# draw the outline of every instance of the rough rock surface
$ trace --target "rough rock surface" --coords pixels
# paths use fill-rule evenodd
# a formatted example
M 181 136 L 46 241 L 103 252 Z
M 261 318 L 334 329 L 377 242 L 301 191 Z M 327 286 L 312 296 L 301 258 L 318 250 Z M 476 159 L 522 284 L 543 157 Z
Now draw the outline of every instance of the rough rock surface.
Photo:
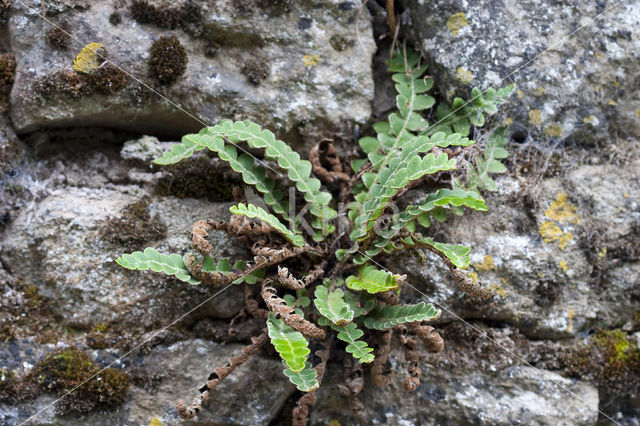
M 640 76 L 637 53 L 640 48 L 640 2 L 594 1 L 530 1 L 501 0 L 478 2 L 439 0 L 426 2 L 404 1 L 405 7 L 410 10 L 410 32 L 416 46 L 421 47 L 432 66 L 429 70 L 441 91 L 449 96 L 455 91 L 467 98 L 471 87 L 503 86 L 512 82 L 516 83 L 517 95 L 504 110 L 520 130 L 551 138 L 571 138 L 583 143 L 598 138 L 640 136 L 640 96 L 637 89 Z M 600 18 L 590 24 L 591 19 L 601 14 Z M 537 58 L 538 53 L 551 49 Z M 568 37 L 580 28 L 574 36 Z
M 314 2 L 290 2 L 291 11 L 262 8 L 250 2 L 198 2 L 200 15 L 172 28 L 162 28 L 154 24 L 142 24 L 134 20 L 127 2 L 116 10 L 112 1 L 91 1 L 89 8 L 66 8 L 46 11 L 49 21 L 67 29 L 72 38 L 67 49 L 53 49 L 44 35 L 52 26 L 38 15 L 44 9 L 54 7 L 49 3 L 42 9 L 39 1 L 27 7 L 21 2 L 14 3 L 9 24 L 11 44 L 16 55 L 17 73 L 11 96 L 11 115 L 18 134 L 46 127 L 58 127 L 78 124 L 122 128 L 176 137 L 225 118 L 254 120 L 269 125 L 275 132 L 296 134 L 298 127 L 311 126 L 324 129 L 343 125 L 349 121 L 362 122 L 368 119 L 373 95 L 373 83 L 370 64 L 375 45 L 366 11 L 358 22 L 360 43 L 356 39 L 356 2 L 326 1 L 320 7 L 313 7 Z M 42 83 L 44 77 L 66 70 L 73 74 L 74 59 L 84 45 L 97 42 L 104 46 L 111 61 L 141 82 L 131 81 L 122 89 L 108 95 L 98 93 L 69 96 L 55 93 L 45 101 L 34 87 Z M 160 86 L 148 76 L 149 47 L 159 36 L 176 35 L 186 50 L 188 59 L 186 72 L 172 86 Z M 172 2 L 152 1 L 157 10 L 180 10 L 188 1 Z M 110 17 L 116 11 L 122 21 L 116 25 L 110 24 Z M 152 93 L 149 88 L 165 95 L 171 102 Z
M 225 345 L 196 339 L 155 347 L 150 353 L 142 355 L 135 354 L 129 359 L 115 365 L 134 377 L 137 371 L 144 371 L 144 375 L 134 380 L 134 385 L 130 387 L 126 403 L 115 412 L 60 416 L 55 414 L 53 407 L 48 408 L 32 420 L 30 424 L 63 425 L 78 425 L 149 424 L 154 417 L 166 425 L 180 423 L 174 408 L 178 398 L 194 398 L 206 374 L 223 361 L 239 352 L 243 345 L 233 344 Z M 275 359 L 256 356 L 240 367 L 218 388 L 212 401 L 199 416 L 195 424 L 226 424 L 249 425 L 267 424 L 274 419 L 283 403 L 295 389 L 281 373 L 282 364 Z M 44 346 L 27 341 L 0 344 L 0 361 L 4 366 L 21 370 L 29 369 L 44 355 L 53 349 L 53 345 Z M 55 398 L 48 394 L 18 407 L 0 403 L 0 421 L 6 425 L 16 425 L 53 402 Z M 101 365 L 107 365 L 115 359 L 114 354 L 107 351 L 93 351 L 93 358 Z M 244 389 L 248 391 L 238 394 L 235 389 Z M 262 371 L 257 376 L 254 371 Z
M 95 152 L 79 160 L 64 158 L 55 161 L 41 162 L 39 166 L 51 172 L 43 198 L 22 209 L 6 231 L 0 250 L 2 260 L 17 279 L 38 287 L 41 295 L 56 300 L 54 311 L 63 318 L 66 324 L 89 329 L 99 323 L 124 321 L 150 327 L 167 318 L 172 318 L 207 299 L 215 289 L 191 286 L 174 278 L 127 271 L 113 261 L 123 253 L 144 248 L 148 243 L 165 253 L 185 253 L 190 247 L 191 225 L 198 219 L 228 217 L 229 203 L 216 204 L 203 200 L 162 197 L 150 199 L 147 208 L 148 218 L 123 214 L 123 208 L 144 199 L 152 190 L 122 183 L 127 173 L 135 174 L 135 170 L 124 166 L 123 161 L 117 162 L 102 153 Z M 195 314 L 229 319 L 243 307 L 241 290 L 233 287 L 213 303 L 207 303 Z M 243 255 L 242 249 L 232 243 L 223 232 L 211 232 L 212 243 L 222 257 Z M 133 226 L 133 232 L 142 233 L 153 223 L 168 224 L 166 233 L 149 234 L 149 241 L 136 241 L 134 246 L 123 245 L 130 236 L 122 226 Z M 120 234 L 124 240 L 111 240 L 112 236 Z M 110 218 L 122 218 L 123 222 L 109 222 Z M 148 165 L 138 175 L 145 175 Z M 50 163 L 56 164 L 49 170 Z
M 578 165 L 564 176 L 543 179 L 535 188 L 535 195 L 525 193 L 525 180 L 506 178 L 500 180 L 501 193 L 487 197 L 488 213 L 470 212 L 461 217 L 450 217 L 439 239 L 446 242 L 462 243 L 473 248 L 470 269 L 473 277 L 496 292 L 491 305 L 478 306 L 460 299 L 460 294 L 454 285 L 442 285 L 449 281 L 448 272 L 434 259 L 421 266 L 415 257 L 402 257 L 397 264 L 401 272 L 409 274 L 409 280 L 422 294 L 415 292 L 411 297 L 426 296 L 451 310 L 443 313 L 443 321 L 448 321 L 456 315 L 506 322 L 515 325 L 528 336 L 540 338 L 561 338 L 573 336 L 601 327 L 608 328 L 620 326 L 633 320 L 638 310 L 638 300 L 640 263 L 636 261 L 620 262 L 616 257 L 633 257 L 632 251 L 638 244 L 638 225 L 640 221 L 640 177 L 637 172 L 640 162 L 636 159 L 623 167 L 612 165 Z
M 429 368 L 423 369 L 422 384 L 412 393 L 406 393 L 402 387 L 402 374 L 398 370 L 389 387 L 381 388 L 373 386 L 366 387 L 358 397 L 365 406 L 369 424 L 391 425 L 408 424 L 437 424 L 442 425 L 475 424 L 509 425 L 516 424 L 541 425 L 551 424 L 594 425 L 597 419 L 598 390 L 587 382 L 574 382 L 551 372 L 525 367 L 511 367 L 503 370 L 486 374 L 470 372 L 454 374 Z M 343 425 L 358 424 L 340 409 L 340 401 L 343 397 L 334 390 L 335 378 L 340 377 L 341 371 L 329 371 L 329 380 L 318 393 L 318 401 L 310 424 L 325 425 L 336 418 Z M 587 403 L 580 402 L 577 398 L 568 398 L 565 389 L 569 389 Z

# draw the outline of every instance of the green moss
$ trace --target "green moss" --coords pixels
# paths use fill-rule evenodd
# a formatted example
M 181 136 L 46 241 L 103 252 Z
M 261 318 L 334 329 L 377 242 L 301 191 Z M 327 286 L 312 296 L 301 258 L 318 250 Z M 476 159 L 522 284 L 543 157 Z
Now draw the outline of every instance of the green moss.
M 165 237 L 167 232 L 167 226 L 156 216 L 151 216 L 148 209 L 151 200 L 148 196 L 143 198 L 126 206 L 121 212 L 121 216 L 116 218 L 112 217 L 108 218 L 106 222 L 101 228 L 99 232 L 101 237 L 110 242 L 124 247 L 131 251 L 143 249 L 146 244 L 152 241 L 156 241 Z
M 163 85 L 172 85 L 185 72 L 188 59 L 186 51 L 176 36 L 163 36 L 153 43 L 150 49 L 149 70 L 151 76 Z
M 58 401 L 56 408 L 59 413 L 82 412 L 87 412 L 97 408 L 112 408 L 124 402 L 129 386 L 129 379 L 127 374 L 116 369 L 108 368 L 102 370 L 100 366 L 96 365 L 86 353 L 74 347 L 53 352 L 47 356 L 36 365 L 20 386 L 25 388 L 36 387 L 43 391 L 50 391 L 60 395 L 80 385 L 76 390 Z
M 567 371 L 573 376 L 592 380 L 605 390 L 616 392 L 634 392 L 640 388 L 640 351 L 634 342 L 630 340 L 626 332 L 617 329 L 600 331 L 595 334 L 589 343 L 584 344 L 569 352 L 565 359 Z

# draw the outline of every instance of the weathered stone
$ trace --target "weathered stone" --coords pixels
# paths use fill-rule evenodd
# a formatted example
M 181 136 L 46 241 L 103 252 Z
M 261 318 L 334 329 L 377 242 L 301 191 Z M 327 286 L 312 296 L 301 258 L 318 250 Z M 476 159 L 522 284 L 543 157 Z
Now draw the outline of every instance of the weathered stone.
M 365 414 L 371 424 L 393 425 L 404 424 L 485 424 L 500 425 L 523 424 L 541 425 L 552 424 L 594 425 L 598 418 L 598 390 L 587 382 L 575 382 L 552 372 L 528 367 L 512 367 L 494 372 L 483 372 L 453 373 L 422 366 L 421 384 L 413 393 L 407 393 L 403 390 L 402 379 L 404 375 L 398 360 L 395 356 L 391 362 L 397 366 L 394 377 L 390 385 L 384 389 L 368 384 L 358 397 L 366 407 Z M 318 398 L 310 424 L 325 425 L 335 418 L 343 425 L 357 425 L 349 412 L 344 411 L 345 400 L 335 387 L 341 382 L 341 371 L 334 367 L 329 370 L 327 380 L 318 392 Z M 578 396 L 573 397 L 567 390 Z
M 429 71 L 442 93 L 450 97 L 455 92 L 468 99 L 470 87 L 503 86 L 515 81 L 517 94 L 503 111 L 513 120 L 517 128 L 550 138 L 571 138 L 581 143 L 618 136 L 640 135 L 640 99 L 637 88 L 640 75 L 636 53 L 640 48 L 640 2 L 590 1 L 526 1 L 500 0 L 481 2 L 466 2 L 440 0 L 433 2 L 403 2 L 410 11 L 411 34 L 416 46 L 422 49 L 432 66 Z
M 499 179 L 502 194 L 487 197 L 488 213 L 467 211 L 463 217 L 450 216 L 446 225 L 440 228 L 441 241 L 462 244 L 472 247 L 470 273 L 495 292 L 494 302 L 482 307 L 461 301 L 459 292 L 451 282 L 449 274 L 435 256 L 430 256 L 423 267 L 415 257 L 401 256 L 393 272 L 408 273 L 408 281 L 428 297 L 410 290 L 405 297 L 439 302 L 452 312 L 443 311 L 443 322 L 454 318 L 453 313 L 462 317 L 476 317 L 513 324 L 529 336 L 551 338 L 566 337 L 598 327 L 617 327 L 632 319 L 638 309 L 638 262 L 620 263 L 620 258 L 633 258 L 632 248 L 638 245 L 637 228 L 640 217 L 638 202 L 640 198 L 640 183 L 637 171 L 640 164 L 636 159 L 625 166 L 579 166 L 562 178 L 545 178 L 535 189 L 534 211 L 524 205 L 521 193 L 522 184 L 511 178 Z M 593 260 L 598 259 L 607 265 L 600 280 L 594 279 L 593 272 L 600 265 Z
M 368 119 L 374 91 L 370 64 L 375 47 L 366 10 L 358 22 L 359 36 L 355 28 L 356 7 L 344 8 L 339 1 L 326 2 L 320 7 L 309 1 L 291 3 L 292 9 L 282 15 L 255 5 L 239 10 L 235 1 L 208 3 L 196 2 L 200 14 L 192 14 L 191 21 L 166 29 L 154 24 L 135 22 L 129 10 L 115 10 L 112 1 L 92 1 L 90 9 L 61 9 L 51 21 L 59 24 L 64 21 L 74 39 L 67 50 L 52 50 L 42 35 L 52 26 L 40 17 L 41 7 L 14 2 L 9 27 L 12 47 L 16 54 L 17 74 L 11 97 L 11 115 L 18 134 L 42 128 L 82 124 L 129 129 L 177 137 L 225 118 L 255 120 L 280 133 L 296 134 L 297 127 L 310 125 L 325 129 L 340 127 L 351 121 L 362 122 Z M 172 86 L 159 86 L 148 74 L 149 47 L 158 37 L 174 34 L 187 51 L 187 71 Z M 108 87 L 93 88 L 84 75 L 71 70 L 75 57 L 84 45 L 93 42 L 102 43 L 110 60 L 136 79 L 117 91 L 121 75 L 113 76 Z M 246 64 L 257 61 L 271 65 L 259 84 L 248 80 Z M 181 10 L 187 1 L 170 3 L 152 0 L 151 5 L 163 9 Z M 337 34 L 347 41 L 343 50 L 336 50 L 329 41 Z M 117 11 L 122 20 L 116 27 L 110 23 L 110 15 Z M 167 99 L 162 99 L 152 91 L 163 94 Z M 53 77 L 43 85 L 46 76 Z M 55 74 L 67 70 L 67 75 Z

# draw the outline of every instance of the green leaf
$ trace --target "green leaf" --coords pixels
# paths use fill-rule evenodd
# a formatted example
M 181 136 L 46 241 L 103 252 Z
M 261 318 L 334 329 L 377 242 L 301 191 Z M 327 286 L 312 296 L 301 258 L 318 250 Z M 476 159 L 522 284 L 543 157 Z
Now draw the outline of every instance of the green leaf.
M 316 287 L 314 294 L 315 298 L 314 303 L 316 307 L 321 314 L 335 325 L 342 326 L 347 324 L 352 321 L 354 317 L 354 312 L 349 305 L 343 300 L 344 292 L 340 288 L 330 292 L 328 288 L 322 284 Z
M 183 257 L 177 254 L 169 254 L 171 255 L 162 254 L 153 248 L 147 247 L 143 252 L 137 251 L 130 254 L 124 254 L 115 261 L 124 268 L 135 270 L 151 270 L 157 272 L 162 272 L 169 275 L 173 275 L 180 280 L 193 284 L 199 284 L 200 282 L 191 276 L 184 262 Z
M 164 153 L 160 158 L 154 160 L 154 164 L 164 165 L 173 164 L 178 162 L 193 155 L 193 153 L 204 149 L 204 147 L 195 141 L 202 136 L 198 134 L 190 134 L 183 136 L 182 143 L 173 145 L 169 151 Z
M 331 328 L 338 332 L 337 338 L 348 344 L 345 349 L 347 353 L 349 353 L 361 363 L 370 363 L 374 361 L 373 348 L 369 347 L 366 341 L 359 340 L 364 334 L 364 332 L 358 328 L 355 323 L 350 323 L 343 327 L 340 327 L 332 325 Z
M 309 161 L 301 159 L 299 154 L 293 151 L 291 147 L 281 140 L 277 140 L 272 132 L 268 130 L 262 130 L 259 125 L 248 120 L 236 122 L 229 120 L 224 120 L 220 123 L 206 129 L 209 135 L 226 138 L 230 140 L 246 141 L 251 148 L 264 149 L 266 159 L 275 160 L 282 169 L 286 171 L 289 178 L 295 185 L 298 190 L 303 193 L 305 201 L 309 203 L 311 207 L 309 211 L 314 216 L 322 220 L 314 222 L 315 226 L 320 226 L 337 215 L 337 212 L 328 206 L 331 199 L 331 194 L 320 190 L 321 184 L 319 180 L 311 176 L 312 165 Z M 323 229 L 327 234 L 329 229 Z
M 375 152 L 379 149 L 379 142 L 376 138 L 370 137 L 364 137 L 359 140 L 359 144 L 363 151 L 368 154 L 368 153 Z
M 267 212 L 260 207 L 250 204 L 246 205 L 240 202 L 237 206 L 232 206 L 230 209 L 231 213 L 245 216 L 251 218 L 256 218 L 266 223 L 282 235 L 294 245 L 300 247 L 305 244 L 304 239 L 301 235 L 295 234 L 282 224 L 277 217 Z
M 359 291 L 364 290 L 372 294 L 388 291 L 397 288 L 400 283 L 400 276 L 386 271 L 379 270 L 371 265 L 366 265 L 361 267 L 357 276 L 351 275 L 346 280 L 346 284 L 350 289 Z
M 391 328 L 399 324 L 410 322 L 423 321 L 429 321 L 437 319 L 440 315 L 440 311 L 431 304 L 426 304 L 424 301 L 417 304 L 376 306 L 363 320 L 364 326 L 371 329 L 384 330 Z
M 317 371 L 313 368 L 309 362 L 307 362 L 302 370 L 295 372 L 289 368 L 285 368 L 284 373 L 288 378 L 297 388 L 299 390 L 303 392 L 311 392 L 319 388 L 319 383 L 317 379 Z M 283 362 L 286 366 L 287 364 Z
M 299 332 L 286 325 L 282 320 L 277 318 L 273 313 L 270 313 L 267 322 L 268 334 L 272 344 L 283 360 L 286 366 L 294 373 L 301 372 L 307 366 L 307 357 L 310 352 L 307 341 L 303 335 Z
M 366 314 L 372 310 L 375 306 L 377 302 L 376 297 L 365 292 L 361 292 L 353 293 L 355 292 L 346 291 L 344 295 L 344 300 L 351 308 L 354 312 L 354 317 L 358 317 Z

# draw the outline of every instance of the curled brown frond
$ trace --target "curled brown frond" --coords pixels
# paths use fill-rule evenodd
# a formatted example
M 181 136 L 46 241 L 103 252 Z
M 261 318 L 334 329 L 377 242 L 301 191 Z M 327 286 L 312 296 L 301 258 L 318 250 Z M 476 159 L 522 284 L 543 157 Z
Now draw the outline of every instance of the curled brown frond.
M 386 387 L 391 381 L 393 377 L 393 371 L 388 364 L 392 332 L 392 328 L 379 334 L 377 338 L 378 341 L 374 360 L 371 369 L 371 380 L 374 385 L 382 387 Z
M 410 324 L 411 330 L 417 337 L 421 339 L 425 347 L 428 351 L 433 353 L 437 353 L 441 352 L 444 348 L 444 340 L 434 328 L 430 326 L 426 325 L 421 325 L 416 322 Z
M 310 407 L 314 405 L 316 400 L 316 392 L 312 391 L 304 394 L 297 402 L 295 407 L 292 411 L 292 426 L 307 426 Z M 315 353 L 322 361 L 314 367 L 316 371 L 318 383 L 321 384 L 330 355 L 330 350 L 332 342 L 332 339 L 327 339 L 322 344 L 324 349 L 318 349 Z
M 265 309 L 259 308 L 259 302 L 256 297 L 254 293 L 253 288 L 247 284 L 245 284 L 244 292 L 245 308 L 248 313 L 254 317 L 257 318 L 266 320 L 268 316 L 269 311 Z
M 403 378 L 403 386 L 406 392 L 413 392 L 420 384 L 421 369 L 419 368 L 420 356 L 419 352 L 415 350 L 416 345 L 417 343 L 415 339 L 408 337 L 404 343 L 405 349 L 405 359 L 408 363 L 407 371 L 408 375 Z
M 366 424 L 368 419 L 365 414 L 365 408 L 362 402 L 357 397 L 364 387 L 364 378 L 361 364 L 351 357 L 346 357 L 343 362 L 344 383 L 338 385 L 339 392 L 348 399 L 348 402 L 353 415 L 361 423 Z
M 317 265 L 301 280 L 295 278 L 286 267 L 278 267 L 278 272 L 276 278 L 277 282 L 283 286 L 292 290 L 298 290 L 306 287 L 324 275 L 327 262 L 323 261 Z
M 188 406 L 184 401 L 179 401 L 176 406 L 177 412 L 180 417 L 187 420 L 192 419 L 201 411 L 202 407 L 208 400 L 210 391 L 212 391 L 217 387 L 219 383 L 238 367 L 247 361 L 251 355 L 258 351 L 261 346 L 268 341 L 267 333 L 263 333 L 257 337 L 253 337 L 250 345 L 244 347 L 239 354 L 229 359 L 224 366 L 215 368 L 213 372 L 209 375 L 206 383 L 199 390 L 202 394 L 195 398 L 191 405 Z
M 269 281 L 265 280 L 262 289 L 262 296 L 268 308 L 284 321 L 286 325 L 296 330 L 304 335 L 321 341 L 326 339 L 326 332 L 309 321 L 305 320 L 303 316 L 296 314 L 294 309 L 286 304 L 286 301 L 278 296 L 275 288 L 269 285 Z
M 264 222 L 255 222 L 250 220 L 244 216 L 236 215 L 232 215 L 228 222 L 206 219 L 195 222 L 192 226 L 192 244 L 193 248 L 203 255 L 211 255 L 213 248 L 207 240 L 208 232 L 213 229 L 214 230 L 223 231 L 232 236 L 241 236 L 258 237 L 269 233 L 274 230 Z
M 345 182 L 350 179 L 349 175 L 344 173 L 342 164 L 332 140 L 328 139 L 324 139 L 312 147 L 309 154 L 309 159 L 312 164 L 312 168 L 313 172 L 319 179 L 328 184 L 332 184 L 338 182 Z

